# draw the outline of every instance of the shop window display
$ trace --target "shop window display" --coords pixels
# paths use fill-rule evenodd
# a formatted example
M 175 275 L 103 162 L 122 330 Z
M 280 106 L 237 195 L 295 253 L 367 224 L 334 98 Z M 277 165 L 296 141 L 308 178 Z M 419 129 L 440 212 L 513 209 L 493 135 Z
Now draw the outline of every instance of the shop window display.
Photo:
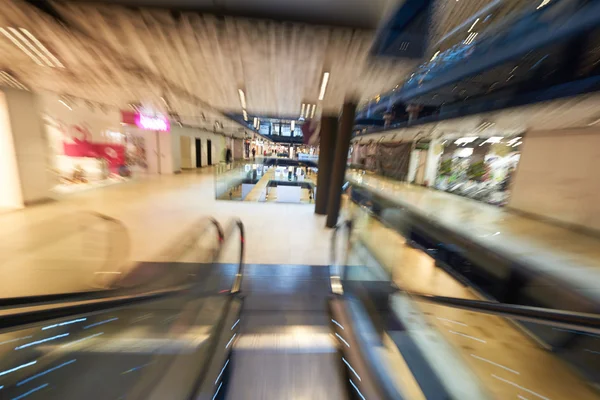
M 120 132 L 110 129 L 106 129 L 99 132 L 84 123 L 67 124 L 62 121 L 46 116 L 45 121 L 47 135 L 52 157 L 52 171 L 54 172 L 56 185 L 53 190 L 63 193 L 72 192 L 87 188 L 104 186 L 114 183 L 122 182 L 131 176 L 131 170 L 130 166 L 133 153 L 129 149 L 127 137 Z
M 435 187 L 437 189 L 496 205 L 507 205 L 510 194 L 510 182 L 520 157 L 518 146 L 514 146 L 518 142 L 487 144 L 482 140 L 472 144 L 473 147 L 467 147 L 463 144 L 453 143 L 445 148 L 439 166 Z

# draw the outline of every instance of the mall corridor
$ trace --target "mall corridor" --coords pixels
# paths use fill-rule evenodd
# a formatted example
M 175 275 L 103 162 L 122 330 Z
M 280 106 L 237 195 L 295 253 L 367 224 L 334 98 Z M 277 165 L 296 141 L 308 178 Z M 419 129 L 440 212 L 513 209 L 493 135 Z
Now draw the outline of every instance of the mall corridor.
M 600 7 L 600 0 L 222 0 L 2 0 L 0 10 L 0 400 L 600 400 Z

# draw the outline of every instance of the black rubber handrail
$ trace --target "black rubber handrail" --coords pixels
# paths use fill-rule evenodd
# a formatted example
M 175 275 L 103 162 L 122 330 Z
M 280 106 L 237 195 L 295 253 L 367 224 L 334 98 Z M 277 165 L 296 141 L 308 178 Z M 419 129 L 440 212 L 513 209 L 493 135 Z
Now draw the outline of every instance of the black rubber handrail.
M 112 298 L 110 297 L 118 296 L 133 295 L 136 291 L 139 293 L 139 287 L 133 288 L 117 288 L 98 290 L 64 293 L 27 296 L 7 298 L 0 298 L 0 309 L 4 310 L 9 309 L 26 307 L 65 302 L 76 302 Z M 219 222 L 211 216 L 205 219 L 209 224 L 206 229 L 211 225 L 216 227 L 219 245 L 219 252 L 224 242 L 224 235 L 223 230 Z M 89 213 L 95 216 L 113 222 L 117 222 L 124 227 L 121 222 L 113 218 L 97 213 Z
M 113 296 L 106 298 L 86 299 L 78 300 L 69 298 L 61 303 L 49 305 L 36 303 L 23 306 L 0 310 L 0 329 L 15 328 L 52 319 L 71 317 L 76 315 L 102 311 L 110 309 L 164 298 L 170 296 L 184 293 L 192 288 L 194 284 L 186 284 L 172 288 L 152 291 L 144 293 L 129 294 Z M 217 257 L 222 251 L 226 240 L 237 227 L 240 231 L 240 259 L 235 280 L 231 290 L 224 295 L 229 295 L 239 293 L 244 273 L 244 246 L 245 236 L 244 225 L 238 218 L 230 223 L 226 233 L 224 234 L 218 222 L 211 218 L 211 222 L 217 226 L 220 244 Z M 202 293 L 194 297 L 205 297 L 219 295 L 223 293 Z
M 236 218 L 229 224 L 223 239 L 226 240 L 232 235 L 236 228 L 238 229 L 239 233 L 239 239 L 240 243 L 238 268 L 235 279 L 230 292 L 234 294 L 240 292 L 244 274 L 244 270 L 245 262 L 244 264 L 245 248 L 245 229 L 244 225 L 241 220 Z
M 596 314 L 582 313 L 564 310 L 560 310 L 493 302 L 432 295 L 411 292 L 405 291 L 405 293 L 414 299 L 453 308 L 458 308 L 472 311 L 500 316 L 557 327 L 597 334 L 600 334 L 600 315 Z
M 465 299 L 450 297 L 431 295 L 413 292 L 398 288 L 398 290 L 405 293 L 414 299 L 454 308 L 459 308 L 477 312 L 521 320 L 561 328 L 597 334 L 600 334 L 600 314 L 583 313 L 571 311 L 519 305 L 489 301 Z M 347 226 L 352 229 L 352 221 L 345 221 L 338 227 Z M 334 242 L 339 229 L 337 226 L 332 235 Z M 392 281 L 390 276 L 390 285 L 397 289 L 396 284 Z M 369 212 L 375 218 L 379 220 L 376 215 Z M 336 256 L 333 249 L 332 256 Z M 332 282 L 335 277 L 332 274 Z M 350 233 L 347 238 L 350 240 Z M 343 293 L 343 287 L 340 292 Z M 332 257 L 332 264 L 334 260 Z

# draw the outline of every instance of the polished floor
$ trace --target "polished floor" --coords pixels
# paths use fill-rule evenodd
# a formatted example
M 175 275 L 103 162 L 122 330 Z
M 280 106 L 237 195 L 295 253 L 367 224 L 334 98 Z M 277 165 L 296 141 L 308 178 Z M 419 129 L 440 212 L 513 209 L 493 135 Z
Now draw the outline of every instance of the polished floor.
M 54 202 L 0 215 L 0 292 L 2 297 L 6 297 L 85 290 L 99 286 L 98 273 L 122 273 L 139 261 L 167 261 L 170 253 L 202 217 L 212 216 L 225 225 L 230 218 L 238 217 L 244 222 L 246 230 L 246 263 L 327 265 L 330 231 L 326 229 L 324 217 L 316 216 L 313 207 L 308 205 L 220 201 L 215 200 L 214 176 L 209 168 L 188 173 L 138 178 L 130 182 L 66 196 Z M 118 225 L 85 213 L 89 211 L 100 213 L 121 221 L 127 232 L 125 236 Z M 231 242 L 220 262 L 236 262 L 237 245 Z M 122 251 L 128 253 L 126 260 L 121 260 Z
M 347 175 L 351 180 L 421 215 L 426 217 L 480 245 L 516 261 L 535 271 L 551 276 L 562 282 L 566 282 L 584 296 L 600 302 L 600 238 L 570 230 L 547 222 L 525 217 L 501 208 L 451 194 L 404 183 L 373 175 L 351 172 Z

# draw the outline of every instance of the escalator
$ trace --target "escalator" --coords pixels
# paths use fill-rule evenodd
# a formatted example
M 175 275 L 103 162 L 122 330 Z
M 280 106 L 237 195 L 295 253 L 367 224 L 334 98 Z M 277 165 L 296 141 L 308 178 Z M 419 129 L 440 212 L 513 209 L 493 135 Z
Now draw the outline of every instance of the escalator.
M 374 265 L 355 235 L 360 227 L 345 235 L 333 234 L 332 254 L 343 253 L 343 257 L 332 257 L 331 267 L 284 265 L 244 265 L 244 226 L 236 220 L 223 233 L 215 259 L 185 283 L 153 290 L 96 299 L 67 297 L 63 302 L 6 307 L 0 310 L 0 399 L 211 399 L 454 399 L 531 398 L 531 393 L 554 399 L 565 397 L 546 394 L 553 382 L 529 375 L 527 360 L 519 359 L 519 351 L 549 363 L 578 399 L 594 399 L 596 393 L 554 359 L 541 353 L 511 328 L 491 319 L 490 315 L 529 321 L 563 329 L 580 330 L 596 336 L 600 331 L 600 318 L 596 316 L 437 296 L 424 296 L 399 290 L 382 265 Z M 501 342 L 508 357 L 493 351 L 503 332 L 510 332 L 510 340 L 523 340 L 525 344 Z M 483 320 L 495 328 L 480 326 L 475 314 L 484 314 Z M 224 254 L 235 255 L 237 262 L 231 262 Z M 505 365 L 506 359 L 520 366 Z
M 215 262 L 204 266 L 201 278 L 177 285 L 143 292 L 138 286 L 135 292 L 92 298 L 87 294 L 79 299 L 70 294 L 62 301 L 55 295 L 48 304 L 38 301 L 6 307 L 0 313 L 0 399 L 257 399 L 286 398 L 334 399 L 361 398 L 375 389 L 368 387 L 368 372 L 361 372 L 372 362 L 358 362 L 364 349 L 353 336 L 350 322 L 345 322 L 346 332 L 336 333 L 332 315 L 339 313 L 339 299 L 332 299 L 330 275 L 328 267 L 303 266 L 243 265 L 244 241 L 243 225 L 237 220 L 221 236 L 221 247 L 231 249 L 241 258 L 238 264 Z M 362 379 L 348 376 L 344 363 L 357 362 L 355 373 L 362 373 Z M 353 343 L 352 355 L 341 355 L 341 347 Z M 372 394 L 369 398 L 392 398 Z M 239 228 L 239 241 L 232 232 Z

